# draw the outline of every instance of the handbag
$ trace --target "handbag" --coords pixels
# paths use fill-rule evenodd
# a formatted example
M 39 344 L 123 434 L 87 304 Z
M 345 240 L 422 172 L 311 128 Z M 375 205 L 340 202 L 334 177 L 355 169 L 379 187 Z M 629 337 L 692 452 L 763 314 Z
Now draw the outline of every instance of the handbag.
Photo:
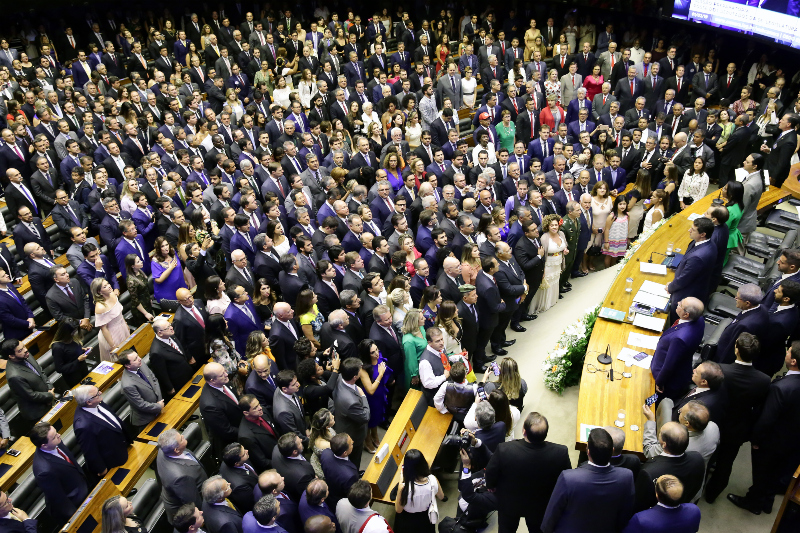
M 601 255 L 602 249 L 600 245 L 593 245 L 586 251 L 586 255 L 591 256 L 597 256 Z
M 431 495 L 432 499 L 431 503 L 428 508 L 427 512 L 430 523 L 436 525 L 439 520 L 439 514 L 438 505 L 436 497 L 436 494 L 431 491 Z

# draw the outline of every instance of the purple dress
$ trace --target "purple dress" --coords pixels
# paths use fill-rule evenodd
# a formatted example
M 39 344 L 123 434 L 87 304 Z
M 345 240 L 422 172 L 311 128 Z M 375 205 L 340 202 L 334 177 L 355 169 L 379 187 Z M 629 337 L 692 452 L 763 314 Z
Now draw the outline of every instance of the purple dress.
M 157 301 L 163 299 L 176 300 L 176 291 L 180 288 L 187 288 L 180 259 L 176 256 L 177 264 L 165 281 L 160 283 L 154 282 L 154 295 Z M 155 259 L 151 259 L 152 273 L 154 280 L 159 278 L 168 268 Z
M 387 360 L 380 354 L 377 364 L 373 365 L 370 370 L 370 379 L 374 382 L 377 378 L 379 370 L 378 365 L 382 362 L 387 364 L 384 374 L 374 394 L 370 395 L 366 390 L 365 393 L 370 409 L 370 419 L 368 425 L 369 428 L 376 427 L 384 421 L 389 403 L 387 384 L 392 381 L 393 369 L 389 368 Z

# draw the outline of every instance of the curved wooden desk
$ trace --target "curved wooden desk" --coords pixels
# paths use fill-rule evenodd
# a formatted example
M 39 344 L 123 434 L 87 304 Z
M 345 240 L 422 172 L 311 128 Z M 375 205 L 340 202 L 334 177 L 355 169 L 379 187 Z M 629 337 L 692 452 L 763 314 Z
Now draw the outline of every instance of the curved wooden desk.
M 622 348 L 628 346 L 627 342 L 630 331 L 654 336 L 654 332 L 635 327 L 629 323 L 616 323 L 598 317 L 588 345 L 580 386 L 576 430 L 576 449 L 584 449 L 586 445 L 581 434 L 581 423 L 596 426 L 611 426 L 616 421 L 620 409 L 625 409 L 625 451 L 643 454 L 642 437 L 645 419 L 641 409 L 645 399 L 655 392 L 655 384 L 650 371 L 636 366 L 626 367 L 624 363 L 616 358 Z M 609 289 L 601 305 L 626 312 L 632 303 L 633 297 L 646 279 L 666 285 L 674 278 L 674 272 L 668 269 L 667 276 L 640 273 L 640 262 L 647 262 L 653 252 L 664 254 L 670 241 L 684 253 L 690 241 L 688 231 L 692 224 L 688 219 L 689 214 L 703 214 L 719 194 L 715 191 L 674 216 L 645 241 L 621 269 Z M 603 372 L 590 373 L 586 366 L 591 364 L 600 369 L 608 369 L 610 365 L 601 365 L 595 360 L 598 354 L 605 352 L 607 345 L 613 360 L 611 366 L 618 372 L 630 372 L 633 377 L 610 381 Z M 788 190 L 771 187 L 762 195 L 758 208 L 760 212 L 776 204 L 792 194 Z M 629 276 L 634 279 L 632 293 L 625 293 L 625 281 Z M 660 263 L 664 256 L 655 255 L 653 261 Z M 650 354 L 655 351 L 630 347 Z M 631 431 L 630 425 L 638 425 L 638 431 Z M 661 318 L 666 318 L 666 314 L 656 314 Z

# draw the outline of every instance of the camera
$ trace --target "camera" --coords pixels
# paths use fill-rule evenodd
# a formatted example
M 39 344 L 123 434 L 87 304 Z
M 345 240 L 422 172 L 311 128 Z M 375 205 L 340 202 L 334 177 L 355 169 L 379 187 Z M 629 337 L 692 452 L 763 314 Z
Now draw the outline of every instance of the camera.
M 468 450 L 471 446 L 471 438 L 469 434 L 464 435 L 458 434 L 452 435 L 446 435 L 442 443 L 443 446 L 458 446 L 464 450 Z

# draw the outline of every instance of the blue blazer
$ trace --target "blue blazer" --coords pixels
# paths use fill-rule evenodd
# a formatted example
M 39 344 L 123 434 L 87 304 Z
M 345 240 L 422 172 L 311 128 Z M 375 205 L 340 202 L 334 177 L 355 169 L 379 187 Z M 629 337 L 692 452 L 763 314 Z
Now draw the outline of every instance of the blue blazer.
M 320 458 L 323 470 L 330 492 L 330 498 L 333 502 L 334 508 L 338 501 L 346 497 L 350 488 L 359 478 L 358 467 L 350 460 L 343 460 L 336 457 L 330 449 L 325 449 L 322 453 Z M 301 498 L 301 517 L 303 512 L 304 498 Z
M 345 252 L 349 252 L 358 251 L 363 247 L 359 239 L 353 231 L 348 231 L 344 236 L 342 240 L 342 245 L 345 251 Z
M 568 130 L 571 129 L 572 124 L 579 120 L 579 101 L 577 97 L 571 101 L 567 107 L 566 112 L 566 121 L 568 125 Z M 589 118 L 591 118 L 592 106 L 592 101 L 587 98 L 584 101 L 584 108 L 589 111 Z M 594 127 L 587 128 L 589 132 L 593 131 Z M 572 133 L 568 131 L 568 135 L 572 135 Z M 578 139 L 577 135 L 573 138 Z
M 430 229 L 424 226 L 420 225 L 417 231 L 416 238 L 416 247 L 419 252 L 424 256 L 429 248 L 434 245 Z
M 130 254 L 134 254 L 139 255 L 139 252 L 124 239 L 120 239 L 114 251 L 118 267 L 124 280 L 127 276 L 125 264 L 125 258 Z M 144 239 L 141 235 L 137 235 L 135 238 L 146 257 L 140 257 L 144 265 L 142 269 L 148 276 L 151 274 L 151 263 L 150 259 L 147 255 L 148 251 L 145 245 Z
M 99 232 L 102 243 L 111 249 L 115 248 L 117 241 L 121 238 L 122 234 L 119 228 L 119 224 L 110 216 L 106 214 L 99 226 Z M 120 213 L 120 219 L 131 219 L 131 215 L 126 211 L 122 210 Z
M 100 256 L 103 264 L 103 275 L 99 276 L 95 267 L 94 263 L 90 263 L 85 260 L 77 267 L 77 273 L 80 279 L 84 282 L 87 287 L 91 287 L 91 284 L 95 278 L 102 277 L 106 279 L 112 287 L 114 289 L 119 289 L 119 285 L 117 281 L 116 274 L 108 259 L 105 255 L 101 254 Z
M 243 517 L 242 522 L 242 533 L 262 533 L 264 529 L 257 521 L 254 516 L 252 511 L 248 511 Z M 282 527 L 276 522 L 270 529 L 270 533 L 288 533 L 287 530 Z M 282 511 L 280 515 L 284 515 Z M 258 487 L 256 484 L 256 490 Z M 281 507 L 283 507 L 282 503 Z
M 634 515 L 622 533 L 696 533 L 700 527 L 701 513 L 697 505 L 690 503 L 683 503 L 674 508 L 670 508 L 658 505 Z
M 532 158 L 537 158 L 541 162 L 543 162 L 545 158 L 542 149 L 541 142 L 542 141 L 538 138 L 531 141 L 528 145 L 528 155 Z M 548 150 L 548 156 L 552 154 L 552 148 L 555 141 L 552 137 L 547 140 Z
M 33 470 L 37 484 L 44 494 L 48 512 L 59 523 L 65 523 L 76 512 L 78 507 L 88 495 L 88 487 L 82 468 L 73 454 L 64 444 L 60 444 L 59 449 L 70 459 L 71 463 L 53 455 L 37 449 L 34 453 L 33 462 Z
M 690 243 L 684 256 L 676 270 L 674 279 L 668 286 L 671 295 L 670 308 L 674 311 L 679 301 L 688 296 L 695 297 L 706 303 L 708 298 L 710 280 L 717 255 L 717 249 L 715 244 L 710 240 L 696 247 L 694 242 Z
M 578 114 L 577 105 L 575 107 L 575 115 L 574 120 L 569 122 L 568 129 L 568 136 L 569 136 L 576 140 L 579 140 L 581 131 L 580 130 L 580 123 L 578 118 Z M 595 128 L 595 123 L 588 120 L 587 118 L 585 130 L 586 132 L 591 133 Z M 573 104 L 577 104 L 577 100 L 573 100 L 569 105 L 569 109 L 573 109 Z M 589 108 L 591 111 L 591 104 Z M 567 113 L 569 114 L 569 110 Z
M 384 223 L 391 215 L 389 208 L 384 200 L 378 196 L 370 203 L 370 208 L 372 212 L 374 219 L 377 218 L 379 221 L 377 225 L 381 227 Z
M 743 314 L 741 312 L 725 329 L 719 339 L 716 353 L 713 359 L 720 364 L 725 363 L 733 363 L 735 360 L 735 342 L 741 333 L 751 333 L 763 341 L 767 339 L 769 328 L 770 315 L 765 306 L 761 305 Z
M 21 340 L 28 336 L 32 331 L 29 326 L 28 318 L 33 318 L 33 314 L 23 298 L 14 286 L 10 284 L 7 286 L 10 292 L 0 291 L 0 321 L 3 325 L 3 331 L 6 339 L 17 339 Z
M 616 181 L 612 176 L 610 167 L 607 167 L 602 170 L 602 180 L 606 182 L 610 189 L 615 189 L 618 193 L 622 193 L 627 184 L 626 177 L 626 171 L 621 167 L 617 167 L 617 172 Z
M 238 250 L 242 250 L 245 254 L 250 265 L 254 265 L 256 251 L 238 231 L 235 231 L 231 237 L 229 247 L 230 251 Z M 249 233 L 251 241 L 257 236 L 257 230 L 251 227 L 248 233 Z
M 263 329 L 263 325 L 248 318 L 246 314 L 235 305 L 231 303 L 224 313 L 224 317 L 227 321 L 229 329 L 233 337 L 236 350 L 240 353 L 245 353 L 246 349 L 247 338 L 251 332 Z M 244 304 L 250 311 L 255 321 L 257 321 L 259 316 L 251 300 L 249 300 Z
M 697 320 L 679 324 L 666 330 L 659 339 L 651 365 L 651 371 L 658 387 L 663 390 L 665 396 L 676 400 L 686 389 L 691 379 L 692 373 L 692 358 L 703 337 L 705 322 L 701 315 Z
M 313 506 L 308 503 L 306 497 L 306 493 L 304 490 L 298 503 L 299 516 L 301 523 L 305 524 L 307 519 L 317 515 L 328 516 L 336 527 L 336 532 L 341 533 L 341 528 L 340 528 L 335 514 L 331 510 L 326 502 L 324 502 L 318 506 Z
M 153 248 L 155 240 L 158 237 L 157 224 L 138 209 L 131 213 L 131 216 L 137 229 L 138 235 L 143 238 L 145 247 L 145 253 L 149 253 Z
M 762 307 L 766 308 L 770 313 L 774 313 L 777 309 L 777 305 L 775 301 L 774 290 L 780 285 L 782 280 L 778 280 L 769 287 L 761 302 Z M 800 283 L 800 272 L 799 272 L 787 278 L 789 280 Z M 715 236 L 719 226 L 715 226 Z

